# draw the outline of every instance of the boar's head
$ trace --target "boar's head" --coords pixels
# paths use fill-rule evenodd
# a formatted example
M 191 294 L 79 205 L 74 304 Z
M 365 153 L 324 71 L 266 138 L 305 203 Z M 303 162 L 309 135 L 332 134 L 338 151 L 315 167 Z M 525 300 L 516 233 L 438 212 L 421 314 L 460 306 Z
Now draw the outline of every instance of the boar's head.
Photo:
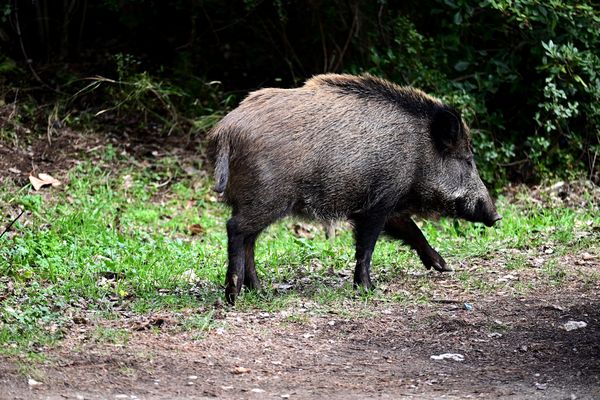
M 480 177 L 474 160 L 469 131 L 467 126 L 457 111 L 449 107 L 441 107 L 433 113 L 430 129 L 431 147 L 422 160 L 423 164 L 420 189 L 422 206 L 429 207 L 443 215 L 460 218 L 470 221 L 483 223 L 488 226 L 492 226 L 501 218 L 488 191 Z

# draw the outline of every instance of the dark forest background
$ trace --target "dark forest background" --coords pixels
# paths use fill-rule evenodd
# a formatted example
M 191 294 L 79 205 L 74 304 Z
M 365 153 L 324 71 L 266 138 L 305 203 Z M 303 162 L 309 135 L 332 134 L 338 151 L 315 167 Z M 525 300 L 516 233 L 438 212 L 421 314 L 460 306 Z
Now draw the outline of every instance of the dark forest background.
M 405 85 L 414 85 L 457 106 L 472 127 L 478 165 L 485 180 L 498 186 L 510 181 L 536 182 L 545 177 L 599 179 L 600 149 L 600 5 L 591 1 L 475 0 L 343 0 L 240 0 L 236 1 L 196 0 L 55 0 L 0 0 L 0 138 L 20 144 L 28 131 L 45 135 L 54 126 L 154 135 L 201 135 L 250 91 L 265 86 L 294 87 L 317 72 L 369 72 Z M 19 108 L 18 117 L 7 118 L 7 112 Z

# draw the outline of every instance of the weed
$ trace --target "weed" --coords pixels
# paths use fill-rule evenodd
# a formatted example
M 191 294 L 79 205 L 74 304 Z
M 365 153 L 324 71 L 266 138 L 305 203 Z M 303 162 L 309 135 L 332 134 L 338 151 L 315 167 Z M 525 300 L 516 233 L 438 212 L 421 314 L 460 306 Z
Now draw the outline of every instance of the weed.
M 543 264 L 542 270 L 548 277 L 551 283 L 555 285 L 559 285 L 563 283 L 567 275 L 566 271 L 559 265 L 556 259 L 552 259 Z
M 197 334 L 202 334 L 214 329 L 220 325 L 220 324 L 215 321 L 214 316 L 214 311 L 210 311 L 204 314 L 199 314 L 188 317 L 182 324 L 184 330 L 194 331 Z
M 517 270 L 527 266 L 528 265 L 527 258 L 525 255 L 521 254 L 517 254 L 512 256 L 506 261 L 505 268 L 508 270 Z
M 127 345 L 129 341 L 131 336 L 131 332 L 129 330 L 120 328 L 113 328 L 101 326 L 97 326 L 91 333 L 91 340 L 97 343 L 108 343 L 118 345 Z

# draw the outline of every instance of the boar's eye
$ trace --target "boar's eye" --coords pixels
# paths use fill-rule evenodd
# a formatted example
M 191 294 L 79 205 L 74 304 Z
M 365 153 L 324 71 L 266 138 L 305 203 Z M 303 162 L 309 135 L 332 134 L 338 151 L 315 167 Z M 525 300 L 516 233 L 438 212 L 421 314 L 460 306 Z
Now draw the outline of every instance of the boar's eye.
M 471 155 L 466 157 L 461 157 L 460 160 L 464 163 L 468 165 L 468 166 L 472 168 L 475 164 L 474 159 L 475 158 Z

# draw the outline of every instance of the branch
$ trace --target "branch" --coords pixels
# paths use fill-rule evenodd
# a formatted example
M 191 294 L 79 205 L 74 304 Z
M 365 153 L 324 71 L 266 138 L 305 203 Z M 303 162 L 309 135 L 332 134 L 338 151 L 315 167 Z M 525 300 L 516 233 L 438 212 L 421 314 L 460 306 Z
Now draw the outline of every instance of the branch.
M 0 238 L 2 238 L 2 237 L 23 214 L 25 211 L 25 209 L 23 209 L 20 213 L 8 226 L 2 233 L 1 235 L 0 233 Z

